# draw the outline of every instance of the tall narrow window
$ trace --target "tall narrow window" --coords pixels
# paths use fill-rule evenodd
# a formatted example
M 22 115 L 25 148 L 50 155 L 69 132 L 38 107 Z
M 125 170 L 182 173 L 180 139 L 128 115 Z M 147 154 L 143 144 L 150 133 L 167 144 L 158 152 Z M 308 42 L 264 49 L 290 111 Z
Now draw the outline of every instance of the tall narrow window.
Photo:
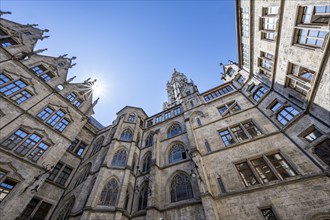
M 198 126 L 202 126 L 202 125 L 201 121 L 199 117 L 197 117 L 196 120 L 196 122 Z
M 152 133 L 150 133 L 147 137 L 145 144 L 146 148 L 147 147 L 153 146 L 153 142 L 154 134 Z
M 117 181 L 113 178 L 104 186 L 104 187 L 101 193 L 100 204 L 100 205 L 111 206 L 115 206 L 119 192 L 119 185 Z
M 254 175 L 252 171 L 247 162 L 242 162 L 244 163 L 236 164 L 236 167 L 242 179 L 245 186 L 255 185 L 259 183 L 255 176 Z
M 271 78 L 273 67 L 273 58 L 274 58 L 273 54 L 267 52 L 261 51 L 260 54 L 260 56 L 258 60 L 259 62 L 259 73 L 267 77 L 267 78 Z
M 148 172 L 150 171 L 151 159 L 151 153 L 147 153 L 147 156 L 146 154 L 143 160 L 143 167 L 142 172 Z
M 242 32 L 242 36 L 244 37 L 248 37 L 249 35 L 249 8 L 241 8 L 241 18 Z
M 86 180 L 90 172 L 91 168 L 91 163 L 89 163 L 87 164 L 80 169 L 80 172 L 75 184 L 75 186 L 78 186 L 79 185 Z
M 111 165 L 114 166 L 125 167 L 126 165 L 127 156 L 127 152 L 124 150 L 118 150 L 115 154 L 112 161 Z
M 247 68 L 250 66 L 249 63 L 249 56 L 250 58 L 249 53 L 249 46 L 248 44 L 244 44 L 243 42 L 242 47 L 242 49 L 243 53 L 242 51 L 243 56 L 242 54 L 243 58 L 243 66 Z
M 102 135 L 101 137 L 97 139 L 96 143 L 94 145 L 93 149 L 91 153 L 91 156 L 95 154 L 101 150 L 104 139 L 104 138 Z
M 173 179 L 171 183 L 171 202 L 176 202 L 188 199 L 193 198 L 193 193 L 190 178 L 191 177 L 184 173 L 179 173 L 181 174 L 177 174 Z
M 148 199 L 148 195 L 149 191 L 148 193 L 149 186 L 148 182 L 144 182 L 142 185 L 139 196 L 138 205 L 138 210 L 142 210 L 146 208 L 147 207 Z
M 68 220 L 69 218 L 69 216 L 73 207 L 75 203 L 75 198 L 73 195 L 65 204 L 61 209 L 61 211 L 58 216 L 56 220 Z
M 204 142 L 205 146 L 207 152 L 211 152 L 212 151 L 210 146 L 207 140 L 205 138 Z
M 183 160 L 187 158 L 186 151 L 183 145 L 179 144 L 175 144 L 171 149 L 169 153 L 169 163 L 173 163 Z

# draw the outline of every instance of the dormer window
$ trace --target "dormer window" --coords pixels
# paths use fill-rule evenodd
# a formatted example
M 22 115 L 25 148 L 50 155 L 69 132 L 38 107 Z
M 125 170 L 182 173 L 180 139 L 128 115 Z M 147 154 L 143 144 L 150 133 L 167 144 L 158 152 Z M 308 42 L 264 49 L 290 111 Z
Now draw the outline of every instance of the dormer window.
M 33 67 L 31 70 L 38 76 L 43 80 L 46 81 L 48 81 L 54 77 L 54 76 L 47 68 L 42 65 L 38 65 L 38 66 Z
M 79 107 L 81 105 L 82 101 L 80 98 L 78 98 L 77 94 L 74 92 L 72 92 L 66 97 L 71 103 L 72 104 L 77 107 Z

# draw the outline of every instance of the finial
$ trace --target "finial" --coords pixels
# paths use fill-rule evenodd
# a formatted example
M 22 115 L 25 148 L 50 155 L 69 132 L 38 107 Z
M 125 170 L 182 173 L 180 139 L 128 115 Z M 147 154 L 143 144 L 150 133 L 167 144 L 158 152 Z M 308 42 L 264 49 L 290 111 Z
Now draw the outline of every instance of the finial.
M 61 55 L 54 59 L 56 60 L 63 59 L 64 58 L 69 54 L 63 54 L 65 55 Z
M 223 63 L 220 63 L 220 66 L 223 66 Z
M 88 83 L 91 78 L 88 78 L 88 79 L 84 81 L 84 83 Z
M 67 84 L 68 83 L 72 81 L 77 77 L 75 76 L 73 76 L 73 77 L 67 80 Z
M 68 67 L 71 68 L 77 64 L 75 63 L 73 64 L 72 64 Z
M 99 96 L 94 102 L 93 101 L 92 107 L 95 107 L 98 102 L 100 98 Z
M 74 56 L 69 60 L 74 60 L 78 57 Z
M 174 73 L 177 73 L 177 71 L 175 67 L 174 69 Z
M 49 32 L 49 29 L 43 29 L 45 30 L 41 30 L 44 32 Z
M 39 39 L 42 40 L 43 40 L 50 37 L 51 36 L 46 35 L 48 36 L 43 36 Z
M 0 16 L 7 14 L 13 14 L 9 11 L 0 11 Z
M 41 53 L 49 49 L 46 48 L 44 49 L 39 49 L 35 51 L 33 51 L 33 54 L 36 54 Z

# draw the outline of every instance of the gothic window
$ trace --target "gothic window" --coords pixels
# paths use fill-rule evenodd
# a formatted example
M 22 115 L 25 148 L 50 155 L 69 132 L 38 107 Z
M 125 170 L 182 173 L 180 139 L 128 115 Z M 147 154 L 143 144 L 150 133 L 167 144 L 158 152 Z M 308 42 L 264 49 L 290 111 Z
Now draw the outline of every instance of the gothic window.
M 66 118 L 65 117 L 67 114 L 64 110 L 60 109 L 55 112 L 53 109 L 48 106 L 46 108 L 39 113 L 37 115 L 38 118 L 45 122 L 52 127 L 53 127 L 60 132 L 63 132 L 65 128 L 69 125 L 70 121 Z
M 27 159 L 28 158 L 35 162 L 38 160 L 49 147 L 49 145 L 43 141 L 43 137 L 36 133 L 30 133 L 19 129 L 7 139 L 1 143 L 1 146 L 11 150 L 15 148 L 15 153 L 16 153 L 23 157 L 27 155 Z
M 103 135 L 102 137 L 99 138 L 94 145 L 92 152 L 91 151 L 91 156 L 95 154 L 101 150 L 104 139 Z
M 19 219 L 34 219 L 38 220 L 42 219 L 46 219 L 46 217 L 48 213 L 52 206 L 52 205 L 37 198 L 32 198 L 32 199 L 29 203 L 25 208 Z
M 73 169 L 64 164 L 60 162 L 58 162 L 49 175 L 48 180 L 53 181 L 54 181 L 59 184 L 63 186 L 64 186 L 70 176 L 71 173 Z
M 127 158 L 127 152 L 124 150 L 118 150 L 115 154 L 112 160 L 112 161 L 111 165 L 114 166 L 125 167 Z
M 326 164 L 329 166 L 330 166 L 330 139 L 326 139 L 319 144 L 314 147 L 314 151 L 317 156 Z
M 287 106 L 284 108 L 277 114 L 276 119 L 283 125 L 285 125 L 290 121 L 297 115 L 299 114 L 299 111 L 294 108 L 290 106 Z
M 104 187 L 101 193 L 100 204 L 100 205 L 109 206 L 115 206 L 116 202 L 119 192 L 119 185 L 116 179 L 112 178 Z
M 74 205 L 75 201 L 75 197 L 74 196 L 70 198 L 69 201 L 65 203 L 65 204 L 62 208 L 60 213 L 57 218 L 57 220 L 68 220 L 69 218 L 69 216 Z
M 186 151 L 183 145 L 179 144 L 175 144 L 171 149 L 169 153 L 169 163 L 173 163 L 181 161 L 186 159 L 187 158 Z
M 193 198 L 193 194 L 192 187 L 191 183 L 190 178 L 191 177 L 186 174 L 183 173 L 177 174 L 173 179 L 171 183 L 171 202 L 176 202 L 188 199 Z
M 68 151 L 69 151 L 73 153 L 79 157 L 82 157 L 82 155 L 87 145 L 81 141 L 77 139 L 75 139 L 70 145 L 68 149 Z
M 154 134 L 152 133 L 150 133 L 147 138 L 145 144 L 146 147 L 154 146 L 153 145 Z
M 144 156 L 143 163 L 143 167 L 142 172 L 148 172 L 150 171 L 151 159 L 151 153 L 149 152 Z
M 133 131 L 132 133 L 131 129 L 128 128 L 124 130 L 121 134 L 120 139 L 126 141 L 131 141 L 133 137 Z
M 0 205 L 5 198 L 13 189 L 17 183 L 18 182 L 14 180 L 7 177 L 6 176 L 7 173 L 1 170 L 0 171 Z
M 13 82 L 12 81 L 9 77 L 8 77 L 2 73 L 0 75 L 0 93 L 5 96 L 10 98 L 10 99 L 18 104 L 20 104 L 28 99 L 32 97 L 32 93 L 25 89 L 28 85 L 27 83 L 20 79 Z
M 128 205 L 130 197 L 130 194 L 127 188 L 125 199 L 125 202 L 124 209 L 128 211 Z
M 134 122 L 135 120 L 135 115 L 129 115 L 128 118 L 129 123 L 130 122 Z
M 146 209 L 148 201 L 148 192 L 149 186 L 148 182 L 144 182 L 142 185 L 139 196 L 138 205 L 138 210 L 141 210 Z
M 182 130 L 180 125 L 176 123 L 176 124 L 171 125 L 168 129 L 167 134 L 167 138 L 170 138 L 177 135 L 182 133 Z
M 79 107 L 81 105 L 82 101 L 75 92 L 71 92 L 68 96 L 67 94 L 67 101 L 68 99 L 71 103 L 72 104 L 77 107 Z
M 33 66 L 32 71 L 43 80 L 46 81 L 48 81 L 54 77 L 54 76 L 46 67 L 42 65 L 39 65 L 34 67 Z
M 90 172 L 91 168 L 91 163 L 86 164 L 82 169 L 81 167 L 81 169 L 78 177 L 76 181 L 75 186 L 78 186 L 79 185 L 86 180 Z
M 270 208 L 265 208 L 261 209 L 262 214 L 265 220 L 277 220 L 277 218 L 272 209 Z

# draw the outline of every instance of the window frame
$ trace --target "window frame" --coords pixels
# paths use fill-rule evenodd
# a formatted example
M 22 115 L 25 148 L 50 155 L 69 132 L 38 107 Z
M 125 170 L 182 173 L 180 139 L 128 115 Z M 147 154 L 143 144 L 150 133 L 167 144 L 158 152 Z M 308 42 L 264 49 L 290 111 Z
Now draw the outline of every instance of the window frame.
M 31 71 L 39 78 L 45 82 L 52 80 L 54 77 L 55 79 L 55 74 L 51 71 L 42 63 L 38 64 L 40 65 L 36 65 L 31 68 Z
M 29 86 L 30 88 L 30 84 L 25 80 L 21 78 L 15 79 L 15 80 L 11 77 L 9 77 L 4 71 L 0 73 L 3 77 L 1 77 L 1 82 L 3 82 L 3 83 L 0 84 L 0 93 L 2 96 L 7 98 L 19 105 L 34 96 L 34 93 L 30 91 Z M 5 79 L 9 81 L 4 82 L 5 80 L 2 80 Z
M 68 151 L 76 156 L 80 158 L 83 158 L 84 155 L 87 151 L 88 144 L 87 144 L 81 140 L 76 138 L 71 143 L 67 149 L 67 151 Z M 81 150 L 82 148 L 82 152 Z M 82 153 L 79 153 L 80 152 Z
M 10 172 L 2 169 L 0 169 L 0 173 L 2 173 L 2 175 L 0 177 L 0 204 L 4 201 L 13 190 L 15 190 L 15 186 L 19 184 L 19 181 L 8 176 Z M 8 181 L 13 183 L 15 184 L 11 187 L 13 188 L 9 188 L 2 185 L 5 181 Z M 8 184 L 9 183 L 5 184 L 8 185 Z M 7 191 L 9 192 L 6 192 Z

